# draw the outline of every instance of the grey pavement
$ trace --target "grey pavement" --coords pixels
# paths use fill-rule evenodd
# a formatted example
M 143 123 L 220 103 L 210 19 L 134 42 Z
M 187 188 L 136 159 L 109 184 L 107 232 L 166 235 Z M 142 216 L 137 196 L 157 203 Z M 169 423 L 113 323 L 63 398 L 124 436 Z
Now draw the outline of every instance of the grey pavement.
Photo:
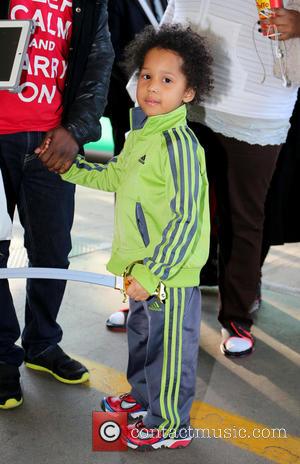
M 87 362 L 91 370 L 91 385 L 70 386 L 59 383 L 46 374 L 37 373 L 22 367 L 22 383 L 25 401 L 21 407 L 15 410 L 0 412 L 1 464 L 25 463 L 46 464 L 71 462 L 75 464 L 106 463 L 152 463 L 154 458 L 158 464 L 178 463 L 205 464 L 226 463 L 261 464 L 271 462 L 300 464 L 300 439 L 289 442 L 284 446 L 266 442 L 262 450 L 254 443 L 248 441 L 235 443 L 219 439 L 196 439 L 187 450 L 155 452 L 142 454 L 133 452 L 92 452 L 92 411 L 99 410 L 99 403 L 102 395 L 122 388 L 127 358 L 126 334 L 109 333 L 105 328 L 105 322 L 110 313 L 123 306 L 121 297 L 118 291 L 86 284 L 69 282 L 58 319 L 64 330 L 63 348 L 69 353 Z M 228 420 L 232 427 L 239 426 L 239 420 L 264 424 L 268 427 L 285 427 L 289 436 L 298 436 L 300 428 L 299 375 L 300 356 L 299 352 L 300 286 L 300 243 L 271 249 L 263 273 L 263 305 L 256 317 L 254 332 L 257 341 L 255 353 L 249 357 L 233 361 L 225 358 L 219 350 L 220 338 L 220 328 L 217 320 L 218 296 L 216 288 L 203 291 L 203 310 L 196 401 L 206 403 L 209 411 L 203 423 L 198 420 L 197 425 L 206 426 L 210 423 L 222 425 Z M 112 236 L 114 199 L 113 194 L 78 188 L 73 236 L 73 248 L 70 265 L 74 269 L 105 273 L 105 263 L 109 256 Z M 26 256 L 22 244 L 22 229 L 16 220 L 10 266 L 25 266 Z M 10 281 L 18 316 L 23 327 L 25 293 L 24 281 Z

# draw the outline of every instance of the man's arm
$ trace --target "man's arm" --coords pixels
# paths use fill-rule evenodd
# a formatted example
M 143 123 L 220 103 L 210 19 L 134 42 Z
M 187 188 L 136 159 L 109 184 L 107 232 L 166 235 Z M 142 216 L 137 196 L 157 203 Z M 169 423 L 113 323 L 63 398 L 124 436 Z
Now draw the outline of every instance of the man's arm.
M 114 58 L 114 51 L 110 39 L 110 35 L 108 25 L 107 2 L 102 0 L 100 8 L 99 22 L 96 33 L 87 62 L 85 72 L 74 101 L 64 119 L 63 125 L 70 131 L 80 146 L 92 140 L 97 140 L 100 136 L 100 131 L 99 120 L 103 113 L 106 104 L 111 70 Z M 92 134 L 91 128 L 95 128 Z
M 80 146 L 92 140 L 97 140 L 100 136 L 100 126 L 99 119 L 103 113 L 106 101 L 111 70 L 114 54 L 110 39 L 107 21 L 107 2 L 102 1 L 100 8 L 99 21 L 95 36 L 87 62 L 85 72 L 73 103 L 70 107 L 67 114 L 64 118 L 63 125 L 53 130 L 46 134 L 45 140 L 52 140 L 46 149 L 43 143 L 37 148 L 36 152 L 41 160 L 51 171 L 63 173 L 65 170 L 64 165 L 68 167 L 77 154 Z

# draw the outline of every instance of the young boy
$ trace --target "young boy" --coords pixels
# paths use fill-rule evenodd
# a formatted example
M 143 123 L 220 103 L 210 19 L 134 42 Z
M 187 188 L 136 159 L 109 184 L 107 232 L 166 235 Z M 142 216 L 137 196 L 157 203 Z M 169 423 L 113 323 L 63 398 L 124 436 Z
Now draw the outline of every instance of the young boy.
M 210 70 L 211 59 L 201 38 L 189 28 L 185 29 L 175 26 L 167 26 L 155 32 L 151 27 L 140 33 L 127 49 L 126 62 L 129 73 L 138 68 L 137 100 L 140 106 L 131 111 L 131 130 L 121 154 L 106 165 L 88 163 L 80 155 L 63 177 L 65 181 L 117 193 L 114 235 L 111 258 L 106 268 L 115 275 L 127 275 L 127 294 L 130 298 L 130 314 L 128 320 L 129 361 L 127 375 L 132 391 L 119 397 L 109 396 L 103 399 L 102 406 L 105 411 L 129 413 L 132 419 L 144 416 L 143 420 L 127 426 L 122 435 L 130 448 L 175 448 L 187 446 L 192 440 L 187 431 L 191 406 L 194 399 L 199 338 L 201 299 L 199 288 L 199 273 L 207 258 L 209 245 L 209 222 L 208 189 L 203 149 L 186 123 L 186 103 L 199 102 L 211 89 Z

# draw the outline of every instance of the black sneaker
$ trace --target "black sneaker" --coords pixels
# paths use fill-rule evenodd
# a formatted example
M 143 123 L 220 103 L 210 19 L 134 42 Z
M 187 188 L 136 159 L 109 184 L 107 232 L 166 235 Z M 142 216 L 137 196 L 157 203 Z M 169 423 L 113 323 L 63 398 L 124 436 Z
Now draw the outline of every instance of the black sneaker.
M 71 358 L 57 345 L 56 346 L 48 348 L 39 354 L 31 358 L 25 357 L 25 366 L 34 370 L 46 372 L 52 375 L 61 382 L 69 384 L 78 384 L 83 383 L 89 380 L 89 373 L 86 367 L 79 362 Z
M 15 408 L 21 405 L 23 401 L 22 393 L 19 378 L 20 380 L 20 375 L 18 367 L 4 363 L 0 363 L 0 409 L 10 409 Z

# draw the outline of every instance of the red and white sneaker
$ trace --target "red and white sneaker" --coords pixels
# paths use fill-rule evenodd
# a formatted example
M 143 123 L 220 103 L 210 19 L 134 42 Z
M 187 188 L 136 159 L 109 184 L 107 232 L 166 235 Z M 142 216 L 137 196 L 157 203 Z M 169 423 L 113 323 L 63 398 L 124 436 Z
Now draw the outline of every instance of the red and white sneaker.
M 147 411 L 142 405 L 137 402 L 135 398 L 130 395 L 128 392 L 119 396 L 112 396 L 104 397 L 101 403 L 102 410 L 106 412 L 127 413 L 131 419 L 136 419 L 144 417 L 146 415 Z
M 140 420 L 133 424 L 129 424 L 122 429 L 122 440 L 126 443 L 128 447 L 140 451 L 149 451 L 164 448 L 175 449 L 187 447 L 191 442 L 192 438 L 187 436 L 187 432 L 182 439 L 179 434 L 181 433 L 177 432 L 177 436 L 164 436 L 164 433 L 158 429 L 145 427 L 144 423 Z
M 254 350 L 254 339 L 249 329 L 244 327 L 240 324 L 232 320 L 226 328 L 222 327 L 221 331 L 222 335 L 222 342 L 220 348 L 223 354 L 229 357 L 242 357 L 251 354 Z

